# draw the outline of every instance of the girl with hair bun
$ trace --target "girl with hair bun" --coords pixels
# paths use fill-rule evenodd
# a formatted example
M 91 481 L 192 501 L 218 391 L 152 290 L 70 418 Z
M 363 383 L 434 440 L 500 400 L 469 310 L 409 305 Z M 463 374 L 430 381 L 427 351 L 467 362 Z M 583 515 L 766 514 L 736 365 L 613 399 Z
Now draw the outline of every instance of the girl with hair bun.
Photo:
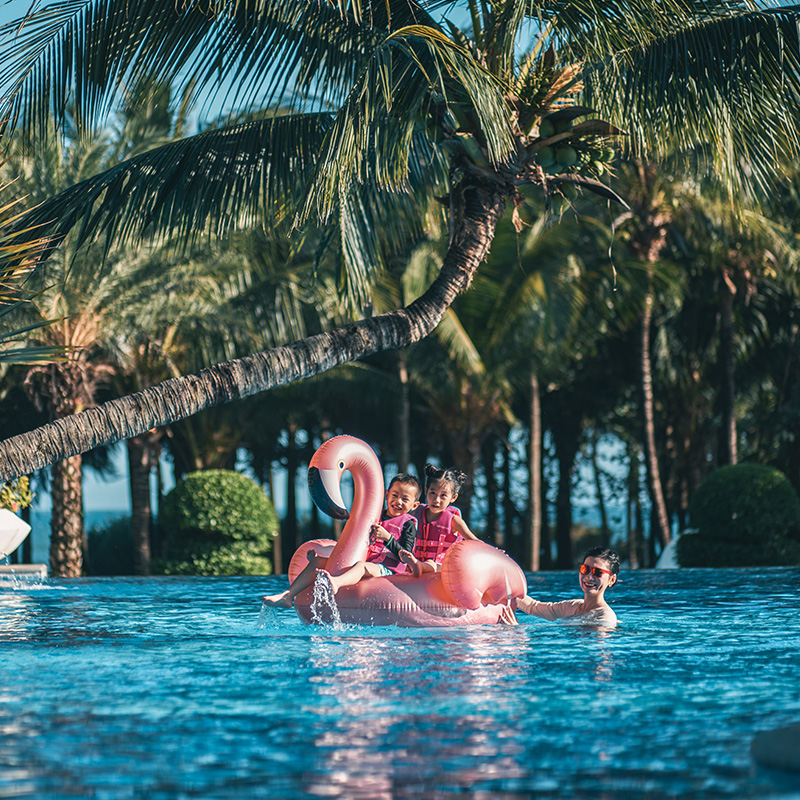
M 461 488 L 467 480 L 467 474 L 454 469 L 442 469 L 431 464 L 426 464 L 425 469 L 426 482 L 425 495 L 427 503 L 419 506 L 414 513 L 418 521 L 418 534 L 413 551 L 400 550 L 400 558 L 417 578 L 425 572 L 438 572 L 447 549 L 456 542 L 463 539 L 479 539 L 471 531 L 462 518 L 459 510 L 453 505 Z

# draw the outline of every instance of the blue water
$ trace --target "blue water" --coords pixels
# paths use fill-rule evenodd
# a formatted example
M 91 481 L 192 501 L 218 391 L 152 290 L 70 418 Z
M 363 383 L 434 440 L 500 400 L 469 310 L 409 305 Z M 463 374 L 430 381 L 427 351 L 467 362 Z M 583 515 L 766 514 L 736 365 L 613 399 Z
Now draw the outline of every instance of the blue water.
M 611 633 L 521 616 L 521 626 L 429 630 L 305 627 L 290 610 L 260 612 L 260 595 L 286 586 L 286 578 L 51 580 L 40 586 L 0 584 L 0 798 L 9 798 L 305 798 L 800 798 L 800 776 L 761 769 L 750 760 L 749 745 L 755 732 L 800 721 L 800 616 L 797 611 L 799 569 L 679 570 L 626 573 L 611 597 L 622 624 Z M 528 576 L 532 595 L 553 600 L 576 596 L 577 576 L 565 572 Z

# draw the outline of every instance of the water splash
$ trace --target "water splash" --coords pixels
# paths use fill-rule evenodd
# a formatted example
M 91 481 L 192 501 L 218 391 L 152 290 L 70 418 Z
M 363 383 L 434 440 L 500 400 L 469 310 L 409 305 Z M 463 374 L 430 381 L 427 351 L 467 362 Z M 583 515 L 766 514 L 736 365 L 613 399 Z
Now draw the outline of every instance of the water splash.
M 0 573 L 0 589 L 10 589 L 15 591 L 33 588 L 40 588 L 44 586 L 44 581 L 41 575 L 37 573 L 28 574 L 17 572 L 11 565 L 5 564 L 11 568 L 6 572 Z
M 277 616 L 275 608 L 268 606 L 266 602 L 262 602 L 260 611 L 256 626 L 257 629 L 263 629 L 268 626 L 273 627 L 277 625 Z
M 318 572 L 314 583 L 313 600 L 310 609 L 312 616 L 312 623 L 321 625 L 329 624 L 336 628 L 344 628 L 329 576 L 324 572 Z

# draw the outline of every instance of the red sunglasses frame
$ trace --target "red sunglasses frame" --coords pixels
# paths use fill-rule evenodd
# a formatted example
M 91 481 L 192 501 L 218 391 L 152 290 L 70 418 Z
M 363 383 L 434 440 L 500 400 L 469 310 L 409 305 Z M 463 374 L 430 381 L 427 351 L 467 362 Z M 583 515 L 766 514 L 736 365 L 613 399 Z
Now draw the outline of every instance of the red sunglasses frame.
M 605 574 L 612 575 L 613 571 L 597 567 L 590 567 L 585 564 L 581 564 L 579 567 L 579 572 L 581 575 L 585 575 L 591 572 L 595 577 L 599 577 L 600 574 Z

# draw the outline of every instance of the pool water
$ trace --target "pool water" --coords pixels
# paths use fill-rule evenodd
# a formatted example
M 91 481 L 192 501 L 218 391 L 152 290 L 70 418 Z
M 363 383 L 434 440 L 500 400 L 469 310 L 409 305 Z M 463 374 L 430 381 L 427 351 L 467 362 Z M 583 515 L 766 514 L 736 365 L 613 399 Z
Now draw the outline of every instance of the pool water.
M 609 594 L 622 625 L 611 632 L 520 616 L 521 625 L 442 629 L 306 627 L 291 610 L 261 612 L 260 595 L 286 587 L 286 578 L 49 580 L 40 585 L 0 582 L 0 798 L 296 798 L 800 798 L 800 774 L 764 770 L 753 763 L 748 747 L 755 732 L 800 722 L 800 569 L 669 570 L 628 573 Z M 528 575 L 530 594 L 547 601 L 577 596 L 577 573 Z

